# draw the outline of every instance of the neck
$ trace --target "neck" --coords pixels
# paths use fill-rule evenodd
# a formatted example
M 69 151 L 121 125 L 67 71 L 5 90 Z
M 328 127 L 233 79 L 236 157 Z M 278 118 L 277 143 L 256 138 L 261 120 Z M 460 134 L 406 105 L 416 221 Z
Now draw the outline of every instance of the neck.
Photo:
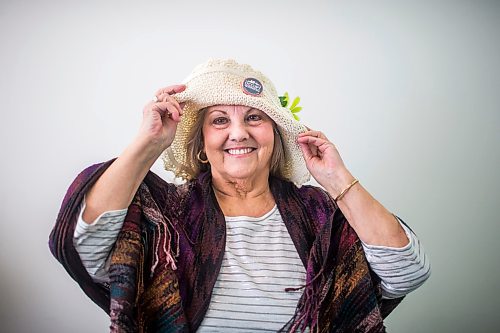
M 262 216 L 272 208 L 275 203 L 269 187 L 268 174 L 263 174 L 262 176 L 245 179 L 226 179 L 212 175 L 212 182 L 215 195 L 220 206 L 225 216 L 238 216 L 242 215 L 249 216 Z

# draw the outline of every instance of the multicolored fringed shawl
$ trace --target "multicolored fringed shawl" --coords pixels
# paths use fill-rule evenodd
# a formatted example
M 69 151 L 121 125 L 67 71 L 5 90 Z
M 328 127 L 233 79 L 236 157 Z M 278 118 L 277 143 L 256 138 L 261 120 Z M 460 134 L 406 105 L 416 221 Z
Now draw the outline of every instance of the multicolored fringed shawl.
M 83 266 L 73 244 L 73 236 L 79 207 L 85 193 L 111 163 L 111 161 L 89 167 L 78 176 L 68 190 L 49 240 L 50 250 L 90 298 L 111 316 L 111 332 L 194 332 L 199 326 L 207 310 L 224 254 L 226 234 L 225 221 L 212 190 L 210 173 L 203 173 L 199 178 L 180 186 L 167 183 L 151 172 L 147 175 L 130 206 L 123 226 L 111 255 L 110 285 L 94 283 Z M 381 297 L 380 279 L 369 268 L 359 239 L 337 206 L 322 189 L 310 186 L 297 187 L 286 181 L 270 178 L 270 186 L 279 210 L 307 272 L 306 285 L 289 287 L 303 289 L 295 314 L 281 331 L 303 331 L 308 327 L 313 332 L 386 332 L 382 321 L 403 299 L 386 300 Z

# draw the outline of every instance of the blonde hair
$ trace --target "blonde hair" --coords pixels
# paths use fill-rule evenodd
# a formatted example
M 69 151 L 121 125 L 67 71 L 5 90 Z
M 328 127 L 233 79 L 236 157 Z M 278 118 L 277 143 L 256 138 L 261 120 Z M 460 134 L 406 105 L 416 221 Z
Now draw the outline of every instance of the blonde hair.
M 203 136 L 203 126 L 208 107 L 207 107 L 200 110 L 197 114 L 196 120 L 189 133 L 187 139 L 186 149 L 187 149 L 186 157 L 187 167 L 186 173 L 189 174 L 191 179 L 197 178 L 200 173 L 209 170 L 209 163 L 202 163 L 198 158 L 198 154 L 203 151 L 204 147 Z M 275 122 L 272 121 L 273 125 L 274 139 L 274 144 L 270 164 L 270 175 L 281 178 L 283 178 L 282 167 L 285 163 L 286 156 L 285 155 L 285 150 L 282 138 Z

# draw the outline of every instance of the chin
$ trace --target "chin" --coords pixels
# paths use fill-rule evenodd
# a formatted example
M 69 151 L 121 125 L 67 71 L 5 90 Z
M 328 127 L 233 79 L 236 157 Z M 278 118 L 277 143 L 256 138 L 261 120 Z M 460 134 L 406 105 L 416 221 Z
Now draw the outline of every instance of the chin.
M 241 170 L 232 170 L 226 172 L 227 177 L 233 179 L 240 179 L 242 180 L 247 179 L 255 175 L 255 171 Z
M 233 179 L 245 179 L 250 178 L 255 176 L 257 172 L 259 172 L 256 168 L 252 167 L 250 167 L 247 165 L 235 165 L 233 164 L 223 170 L 223 174 L 228 178 Z

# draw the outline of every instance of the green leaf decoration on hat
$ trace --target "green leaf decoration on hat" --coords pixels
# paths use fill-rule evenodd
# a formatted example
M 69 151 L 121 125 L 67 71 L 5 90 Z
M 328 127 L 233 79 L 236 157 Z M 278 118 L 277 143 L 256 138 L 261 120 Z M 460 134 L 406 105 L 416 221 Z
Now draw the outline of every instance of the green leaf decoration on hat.
M 288 105 L 289 97 L 288 93 L 286 92 L 285 91 L 284 96 L 279 96 L 280 102 L 282 107 L 286 107 Z
M 300 101 L 300 97 L 297 96 L 293 101 L 289 108 L 288 108 L 292 114 L 295 120 L 299 121 L 300 119 L 297 114 L 299 112 L 302 110 L 302 107 L 299 107 L 298 104 Z M 287 108 L 290 98 L 288 92 L 284 92 L 284 96 L 279 96 L 280 102 L 282 107 Z

